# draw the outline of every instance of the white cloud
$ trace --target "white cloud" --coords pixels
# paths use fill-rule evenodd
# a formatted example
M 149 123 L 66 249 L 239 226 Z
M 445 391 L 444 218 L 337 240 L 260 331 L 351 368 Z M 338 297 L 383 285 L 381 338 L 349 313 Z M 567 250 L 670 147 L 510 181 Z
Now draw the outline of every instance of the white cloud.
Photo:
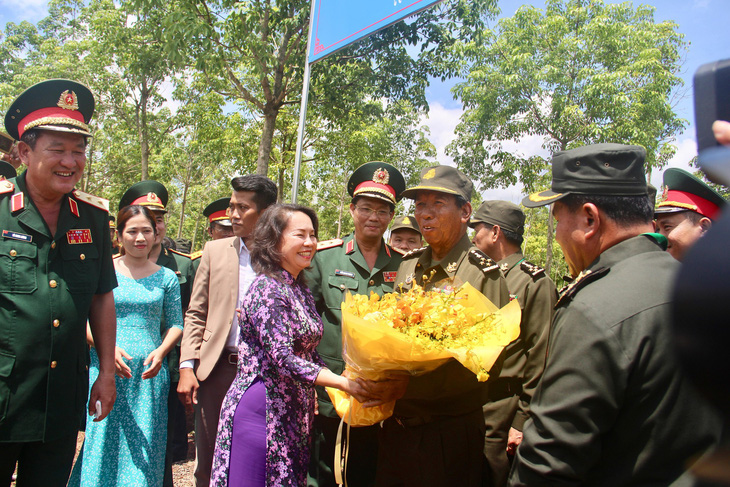
M 430 139 L 437 149 L 437 161 L 441 164 L 455 166 L 453 159 L 445 154 L 446 147 L 455 137 L 454 131 L 464 111 L 460 108 L 448 109 L 438 102 L 432 102 L 430 105 L 429 115 L 421 122 L 430 128 L 431 135 Z
M 671 167 L 684 169 L 690 172 L 694 172 L 698 169 L 689 165 L 690 161 L 697 155 L 697 146 L 693 137 L 685 135 L 675 143 L 677 150 L 676 154 L 668 163 L 665 167 L 660 170 L 653 171 L 651 177 L 651 182 L 655 187 L 660 188 L 662 184 L 663 174 L 665 170 Z

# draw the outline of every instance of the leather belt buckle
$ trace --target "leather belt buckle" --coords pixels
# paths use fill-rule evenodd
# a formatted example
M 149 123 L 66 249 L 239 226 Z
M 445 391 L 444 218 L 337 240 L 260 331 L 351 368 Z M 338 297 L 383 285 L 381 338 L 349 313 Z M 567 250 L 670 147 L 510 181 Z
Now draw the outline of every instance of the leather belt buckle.
M 228 356 L 228 363 L 233 365 L 237 365 L 238 361 L 238 354 L 236 353 L 229 353 Z

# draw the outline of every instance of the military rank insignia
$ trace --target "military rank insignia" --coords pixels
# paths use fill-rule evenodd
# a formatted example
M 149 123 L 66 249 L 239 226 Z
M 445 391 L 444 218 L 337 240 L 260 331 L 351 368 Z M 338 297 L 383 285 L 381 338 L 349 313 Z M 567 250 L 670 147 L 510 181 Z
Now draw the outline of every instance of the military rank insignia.
M 69 244 L 84 244 L 93 243 L 90 229 L 74 229 L 67 231 L 67 240 Z
M 446 271 L 451 274 L 452 273 L 453 273 L 457 270 L 458 266 L 459 265 L 455 262 L 451 262 L 446 268 Z

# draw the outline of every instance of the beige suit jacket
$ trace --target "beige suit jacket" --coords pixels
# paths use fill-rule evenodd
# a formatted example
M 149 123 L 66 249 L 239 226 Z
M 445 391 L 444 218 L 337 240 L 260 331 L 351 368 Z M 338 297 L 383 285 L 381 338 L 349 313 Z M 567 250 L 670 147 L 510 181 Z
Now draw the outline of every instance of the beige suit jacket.
M 187 360 L 198 360 L 196 375 L 199 381 L 203 381 L 207 378 L 222 354 L 231 328 L 238 296 L 240 237 L 231 237 L 208 242 L 205 246 L 195 280 L 189 307 L 185 315 L 184 330 L 181 345 L 181 363 Z

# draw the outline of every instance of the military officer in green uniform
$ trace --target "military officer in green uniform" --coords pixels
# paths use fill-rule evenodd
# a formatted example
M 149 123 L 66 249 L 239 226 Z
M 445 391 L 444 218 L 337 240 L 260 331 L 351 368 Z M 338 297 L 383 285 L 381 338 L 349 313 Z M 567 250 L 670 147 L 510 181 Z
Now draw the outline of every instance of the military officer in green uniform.
M 349 210 L 354 223 L 354 232 L 340 239 L 320 242 L 312 266 L 305 275 L 322 318 L 325 330 L 317 351 L 330 370 L 338 374 L 343 372 L 341 325 L 342 316 L 340 307 L 347 293 L 366 294 L 373 292 L 379 295 L 392 292 L 401 256 L 384 242 L 383 236 L 394 214 L 394 209 L 405 186 L 404 178 L 396 168 L 384 162 L 369 162 L 356 169 L 348 181 L 348 193 L 352 198 Z M 322 487 L 335 485 L 333 470 L 334 449 L 339 419 L 324 389 L 317 387 L 319 414 L 315 416 L 310 474 L 310 480 Z M 376 426 L 353 428 L 350 433 L 350 453 L 347 468 L 347 483 L 352 486 L 372 486 L 374 482 L 378 443 Z
M 211 203 L 204 209 L 203 214 L 208 219 L 208 225 L 207 232 L 212 241 L 224 238 L 233 237 L 233 229 L 228 210 L 230 202 L 230 197 L 225 197 L 216 200 Z M 202 250 L 190 255 L 194 269 L 197 273 L 197 271 L 202 255 Z
M 484 450 L 485 458 L 484 485 L 499 487 L 506 485 L 509 469 L 508 454 L 513 455 L 521 440 L 524 422 L 529 416 L 529 403 L 544 369 L 549 329 L 557 296 L 556 286 L 541 267 L 527 261 L 521 250 L 523 239 L 525 216 L 519 206 L 507 201 L 491 200 L 483 203 L 470 219 L 470 226 L 476 230 L 472 240 L 475 246 L 497 262 L 505 277 L 511 297 L 518 299 L 522 312 L 519 337 L 506 348 L 504 361 L 499 377 L 489 385 L 489 400 L 483 408 L 487 431 Z
M 423 246 L 422 236 L 419 228 L 414 216 L 410 215 L 405 215 L 394 218 L 393 222 L 390 229 L 389 244 L 392 248 L 397 250 L 403 254 Z
M 183 315 L 189 304 L 194 277 L 194 269 L 190 257 L 186 254 L 165 248 L 162 244 L 162 240 L 166 235 L 166 223 L 165 216 L 167 212 L 168 192 L 164 185 L 154 180 L 146 180 L 134 184 L 124 193 L 119 203 L 119 209 L 131 205 L 138 205 L 145 206 L 154 214 L 156 225 L 157 235 L 149 257 L 150 260 L 175 272 L 179 280 Z M 184 460 L 187 455 L 187 438 L 184 408 L 177 395 L 177 387 L 179 380 L 179 343 L 168 355 L 168 364 L 171 378 L 168 405 L 168 441 L 165 466 L 164 487 L 172 487 L 172 476 L 171 465 L 174 460 Z
M 482 410 L 488 386 L 477 381 L 476 376 L 454 359 L 430 373 L 410 378 L 405 388 L 394 388 L 390 391 L 373 390 L 374 395 L 389 399 L 402 397 L 396 401 L 393 417 L 384 421 L 380 432 L 377 485 L 428 486 L 481 486 L 485 428 Z M 468 223 L 472 213 L 471 199 L 474 185 L 465 175 L 453 167 L 439 165 L 422 170 L 419 184 L 403 192 L 403 196 L 415 200 L 415 217 L 428 246 L 404 254 L 396 279 L 396 288 L 408 289 L 415 283 L 430 288 L 444 284 L 455 287 L 468 282 L 500 308 L 510 302 L 507 286 L 498 265 L 477 248 L 473 247 L 467 235 Z M 489 373 L 495 380 L 499 372 L 499 362 Z
M 112 263 L 107 201 L 74 189 L 85 169 L 87 140 L 90 135 L 88 125 L 94 109 L 93 95 L 87 87 L 70 80 L 50 80 L 34 85 L 19 96 L 5 113 L 5 128 L 18 141 L 19 156 L 28 169 L 19 176 L 0 183 L 0 348 L 0 485 L 9 485 L 17 462 L 19 486 L 65 486 L 71 469 L 80 422 L 88 399 L 90 413 L 100 409 L 99 421 L 108 415 L 115 401 L 115 351 L 116 323 L 113 292 L 116 282 Z M 88 396 L 87 318 L 100 359 L 100 373 Z
M 718 216 L 726 204 L 725 199 L 705 183 L 687 171 L 677 168 L 671 168 L 666 170 L 663 176 L 665 191 L 655 210 L 655 214 L 657 231 L 666 237 L 668 241 L 667 251 L 680 262 L 688 250 L 712 227 L 712 223 Z
M 689 382 L 676 359 L 671 330 L 671 289 L 679 264 L 664 250 L 665 238 L 652 232 L 653 207 L 649 203 L 644 169 L 645 153 L 644 147 L 615 144 L 595 144 L 556 153 L 552 161 L 552 189 L 527 196 L 522 203 L 529 208 L 553 203 L 552 213 L 556 221 L 556 236 L 575 279 L 560 295 L 550 332 L 546 368 L 530 404 L 530 413 L 510 476 L 510 485 L 582 485 L 586 486 L 693 485 L 685 471 L 697 457 L 718 443 L 722 428 L 720 419 Z

